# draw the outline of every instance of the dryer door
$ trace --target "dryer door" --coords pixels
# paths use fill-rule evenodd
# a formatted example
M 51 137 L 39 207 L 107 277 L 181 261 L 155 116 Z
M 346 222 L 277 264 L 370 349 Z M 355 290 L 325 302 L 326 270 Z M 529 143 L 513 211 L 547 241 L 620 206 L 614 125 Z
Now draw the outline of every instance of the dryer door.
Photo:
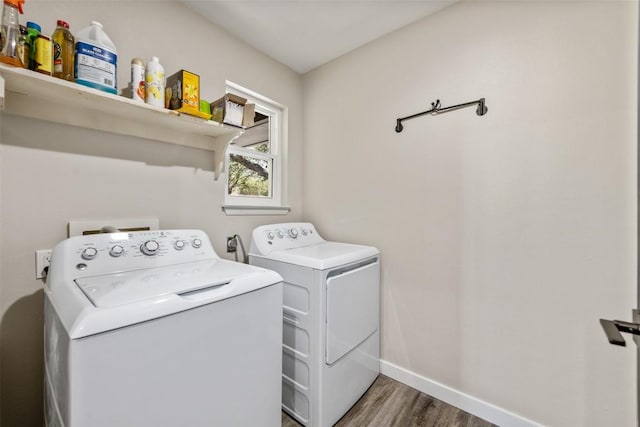
M 361 343 L 379 328 L 379 261 L 377 257 L 342 268 L 331 271 L 327 276 L 326 289 L 326 351 L 325 358 L 327 364 L 332 364 Z

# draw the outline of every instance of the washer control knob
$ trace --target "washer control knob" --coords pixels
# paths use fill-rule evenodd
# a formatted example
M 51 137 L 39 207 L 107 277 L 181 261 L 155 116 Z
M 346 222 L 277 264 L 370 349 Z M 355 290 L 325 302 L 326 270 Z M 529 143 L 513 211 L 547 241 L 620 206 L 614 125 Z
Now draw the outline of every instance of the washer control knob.
M 124 254 L 124 250 L 123 246 L 120 245 L 116 245 L 112 247 L 109 252 L 110 256 L 115 257 L 119 257 Z
M 143 254 L 148 256 L 152 256 L 158 253 L 160 246 L 155 240 L 150 240 L 145 242 L 141 245 L 140 249 Z
M 89 247 L 84 249 L 81 255 L 81 258 L 85 260 L 91 260 L 95 258 L 98 254 L 98 252 L 96 248 L 92 247 Z
M 182 240 L 178 240 L 174 242 L 174 248 L 177 250 L 183 250 L 185 247 L 185 241 Z
M 306 228 L 302 228 L 302 230 L 301 231 L 303 236 L 307 236 L 308 232 Z
M 282 238 L 284 237 L 284 233 L 280 230 L 276 230 L 278 231 L 276 233 L 278 238 Z
M 288 233 L 291 238 L 296 239 L 298 236 L 298 231 L 294 228 L 292 228 L 288 230 Z
M 201 240 L 197 238 L 192 241 L 192 246 L 195 248 L 200 248 L 202 246 L 202 242 Z
M 268 232 L 267 234 L 267 238 L 270 240 L 272 240 L 276 237 L 275 236 L 273 232 Z

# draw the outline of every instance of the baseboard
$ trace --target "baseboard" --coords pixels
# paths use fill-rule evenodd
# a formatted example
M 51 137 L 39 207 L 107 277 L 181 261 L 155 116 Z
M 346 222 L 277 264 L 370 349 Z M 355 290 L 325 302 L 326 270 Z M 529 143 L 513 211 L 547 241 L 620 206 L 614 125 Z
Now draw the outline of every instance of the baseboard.
M 469 395 L 415 373 L 386 361 L 382 360 L 380 362 L 381 373 L 393 379 L 403 383 L 422 392 L 499 426 L 506 427 L 541 427 L 542 425 L 518 415 Z

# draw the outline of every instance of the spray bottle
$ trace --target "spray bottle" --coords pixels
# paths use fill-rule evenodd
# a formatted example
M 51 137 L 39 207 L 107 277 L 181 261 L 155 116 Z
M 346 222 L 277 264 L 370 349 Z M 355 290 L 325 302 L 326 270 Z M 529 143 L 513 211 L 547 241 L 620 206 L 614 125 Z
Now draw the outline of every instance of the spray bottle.
M 0 30 L 0 62 L 7 63 L 16 66 L 22 66 L 18 49 L 20 36 L 19 14 L 23 14 L 22 4 L 26 0 L 4 0 L 2 19 Z

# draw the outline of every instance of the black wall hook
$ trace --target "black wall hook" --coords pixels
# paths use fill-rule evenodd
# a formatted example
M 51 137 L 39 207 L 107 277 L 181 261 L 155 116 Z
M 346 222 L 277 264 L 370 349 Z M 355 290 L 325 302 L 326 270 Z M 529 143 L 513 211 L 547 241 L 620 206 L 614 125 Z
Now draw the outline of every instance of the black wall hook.
M 441 108 L 440 100 L 438 99 L 434 102 L 431 103 L 431 109 L 423 112 L 397 119 L 395 130 L 399 134 L 404 128 L 401 122 L 422 116 L 427 114 L 436 115 L 447 112 L 471 106 L 478 105 L 476 112 L 477 116 L 482 116 L 487 113 L 488 109 L 485 103 L 485 98 L 480 98 L 479 100 L 447 107 Z

